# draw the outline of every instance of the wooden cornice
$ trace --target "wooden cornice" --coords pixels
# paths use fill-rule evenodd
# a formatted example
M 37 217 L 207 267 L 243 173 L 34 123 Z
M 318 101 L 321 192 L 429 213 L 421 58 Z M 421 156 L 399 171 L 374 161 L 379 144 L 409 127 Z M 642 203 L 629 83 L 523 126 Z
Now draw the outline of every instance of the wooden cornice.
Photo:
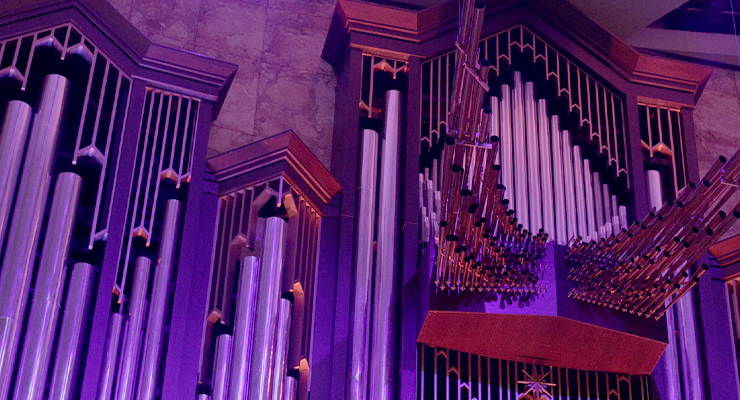
M 713 245 L 709 249 L 709 253 L 715 260 L 719 267 L 726 267 L 740 262 L 740 235 L 736 235 Z
M 211 171 L 213 178 L 218 184 L 218 194 L 222 195 L 281 176 L 322 214 L 324 206 L 342 189 L 339 184 L 296 134 L 290 130 L 215 156 L 207 160 L 207 166 Z
M 637 84 L 669 89 L 698 95 L 712 71 L 710 67 L 667 59 L 639 52 L 589 18 L 566 0 L 503 0 L 488 3 L 485 20 L 495 23 L 508 13 L 513 24 L 532 24 L 527 14 L 534 15 L 554 26 L 576 43 L 584 47 L 629 82 Z M 395 44 L 397 48 L 387 48 L 387 50 L 425 58 L 433 56 L 443 50 L 452 50 L 456 36 L 458 15 L 458 4 L 457 0 L 419 11 L 413 11 L 351 0 L 339 0 L 335 15 L 343 29 L 343 34 L 350 36 L 348 45 L 352 47 L 383 48 L 368 43 L 367 39 L 363 40 L 360 36 L 376 37 L 378 42 Z M 433 42 L 433 49 L 428 45 Z
M 236 72 L 236 65 L 196 54 L 159 45 L 152 43 L 128 21 L 110 4 L 104 0 L 17 0 L 13 1 L 0 1 L 0 40 L 64 23 L 71 22 L 87 36 L 130 76 L 139 77 L 164 88 L 172 87 L 188 91 L 186 94 L 214 102 L 214 114 L 211 118 L 215 119 Z
M 523 362 L 573 369 L 643 375 L 650 375 L 666 347 L 666 343 L 557 316 L 497 314 L 464 312 L 430 311 L 425 320 L 417 341 L 425 345 L 444 348 L 503 360 Z

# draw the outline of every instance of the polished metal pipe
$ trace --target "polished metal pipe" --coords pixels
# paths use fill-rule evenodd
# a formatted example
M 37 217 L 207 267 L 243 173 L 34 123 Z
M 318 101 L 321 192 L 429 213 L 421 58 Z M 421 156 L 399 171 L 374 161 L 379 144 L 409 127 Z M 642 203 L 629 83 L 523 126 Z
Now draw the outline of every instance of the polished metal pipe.
M 113 389 L 115 376 L 115 372 L 118 350 L 123 322 L 123 315 L 116 313 L 110 315 L 108 328 L 106 338 L 105 354 L 103 360 L 98 386 L 97 397 L 98 400 L 110 400 Z
M 569 239 L 567 233 L 566 202 L 566 190 L 564 176 L 564 167 L 563 148 L 558 115 L 552 115 L 551 120 L 552 166 L 554 206 L 555 228 L 555 238 L 558 244 L 565 245 Z
M 395 276 L 396 272 L 395 259 L 396 207 L 398 202 L 396 193 L 398 172 L 397 167 L 400 132 L 400 120 L 401 96 L 399 91 L 391 90 L 386 93 L 385 134 L 384 146 L 382 150 L 379 192 L 379 203 L 377 229 L 377 248 L 375 268 L 375 290 L 373 304 L 373 316 L 370 365 L 369 398 L 377 400 L 391 399 L 392 395 L 392 366 L 394 343 L 394 321 L 393 317 Z
M 618 206 L 618 212 L 620 224 L 623 229 L 630 227 L 628 221 L 627 216 L 627 210 L 625 206 Z
M 34 121 L 25 158 L 27 161 L 22 173 L 16 196 L 15 207 L 7 236 L 8 240 L 0 273 L 0 350 L 0 400 L 8 397 L 19 338 L 19 327 L 24 317 L 30 286 L 37 245 L 49 189 L 50 174 L 63 117 L 69 85 L 68 80 L 60 75 L 48 75 L 45 79 L 38 111 Z
M 272 364 L 274 360 L 274 345 L 283 271 L 285 233 L 287 225 L 285 221 L 277 217 L 269 217 L 265 223 L 264 244 L 259 277 L 259 285 L 257 299 L 257 311 L 254 326 L 254 336 L 252 348 L 252 360 L 249 373 L 248 399 L 270 399 L 271 392 Z
M 504 199 L 509 200 L 509 209 L 516 209 L 515 196 L 513 195 L 514 181 L 513 141 L 511 118 L 511 89 L 506 83 L 501 86 L 500 117 L 500 136 L 501 182 L 506 188 L 503 194 Z
M 48 399 L 63 400 L 75 398 L 76 394 L 72 392 L 76 386 L 76 381 L 82 374 L 78 367 L 81 361 L 81 349 L 83 345 L 86 328 L 86 323 L 89 314 L 94 283 L 96 279 L 95 267 L 89 263 L 79 262 L 74 265 L 69 284 L 63 318 L 56 351 L 55 362 Z
M 542 209 L 540 175 L 540 163 L 538 131 L 537 122 L 538 118 L 534 93 L 534 82 L 525 82 L 525 109 L 526 147 L 527 153 L 526 164 L 528 181 L 529 217 L 530 224 L 528 229 L 534 232 L 543 227 L 542 222 Z
M 160 367 L 160 362 L 170 288 L 174 268 L 179 231 L 181 203 L 174 198 L 167 201 L 158 253 L 159 263 L 155 271 L 149 304 L 149 309 L 143 350 L 137 382 L 137 400 L 150 400 L 155 398 Z
M 286 361 L 290 342 L 292 303 L 291 299 L 281 298 L 278 319 L 275 344 L 274 365 L 272 374 L 273 378 L 272 399 L 279 400 L 283 399 L 284 381 L 286 377 L 287 359 Z
M 587 214 L 586 212 L 588 231 L 589 237 L 593 240 L 599 240 L 597 228 L 595 221 L 595 212 L 594 189 L 589 159 L 583 159 L 583 171 L 585 195 L 586 206 Z
M 226 400 L 228 395 L 231 360 L 232 344 L 232 336 L 227 334 L 223 334 L 216 337 L 214 363 L 211 379 L 211 396 L 212 400 Z
M 530 230 L 529 215 L 529 206 L 527 180 L 527 158 L 526 147 L 525 116 L 524 93 L 521 73 L 517 71 L 514 74 L 514 87 L 512 90 L 512 116 L 514 156 L 514 191 L 516 210 L 516 216 L 524 229 Z
M 586 204 L 586 200 L 585 185 L 583 169 L 584 163 L 581 157 L 581 151 L 580 146 L 573 146 L 572 150 L 573 154 L 573 174 L 575 186 L 575 200 L 578 219 L 578 234 L 583 237 L 585 242 L 590 241 L 590 234 Z
M 128 313 L 120 364 L 119 363 L 115 400 L 126 400 L 133 399 L 141 346 L 141 336 L 144 320 L 146 316 L 146 296 L 148 289 L 151 266 L 151 259 L 142 256 L 136 259 L 133 284 L 130 299 L 128 299 Z
M 647 182 L 649 194 L 649 199 L 650 207 L 658 210 L 662 207 L 663 203 L 662 188 L 662 181 L 660 172 L 655 170 L 647 170 L 645 174 Z
M 295 400 L 298 386 L 298 380 L 294 377 L 290 375 L 286 375 L 284 382 L 284 387 L 282 400 Z
M 56 183 L 37 275 L 33 298 L 25 331 L 26 333 L 15 385 L 15 399 L 40 399 L 44 391 L 50 361 L 52 346 L 61 305 L 62 292 L 66 273 L 66 261 L 68 257 L 77 208 L 83 181 L 79 175 L 69 172 L 59 174 Z
M 553 192 L 553 168 L 550 144 L 550 136 L 549 119 L 547 113 L 547 100 L 541 98 L 537 104 L 539 135 L 540 176 L 541 188 L 542 210 L 542 219 L 544 231 L 549 234 L 551 239 L 556 240 L 555 215 Z
M 14 195 L 23 156 L 28 131 L 33 113 L 31 106 L 24 102 L 17 100 L 8 102 L 2 129 L 0 133 L 0 249 L 4 241 Z
M 210 400 L 211 398 L 212 397 L 206 394 L 200 394 L 197 396 L 197 400 Z
M 565 193 L 567 240 L 571 240 L 579 235 L 577 219 L 578 210 L 576 198 L 575 185 L 574 166 L 570 136 L 569 131 L 565 130 L 562 133 L 562 148 L 563 170 Z
M 349 398 L 353 399 L 362 398 L 367 394 L 369 345 L 371 318 L 371 300 L 373 261 L 375 237 L 374 233 L 375 221 L 377 158 L 378 135 L 374 130 L 365 129 L 363 135 L 363 143 L 361 165 L 361 178 L 359 192 L 359 202 L 357 244 L 357 260 L 354 296 L 354 301 L 352 333 L 351 360 L 349 382 Z M 445 171 L 446 175 L 451 172 Z
M 603 193 L 602 188 L 600 176 L 598 172 L 592 172 L 593 193 L 594 199 L 595 212 L 596 224 L 597 231 L 599 232 L 599 238 L 605 238 L 604 223 L 604 217 L 602 193 Z
M 260 276 L 260 263 L 258 258 L 250 255 L 242 258 L 237 293 L 236 307 L 234 317 L 234 330 L 231 349 L 231 363 L 229 376 L 228 399 L 233 400 L 242 400 L 246 397 L 250 374 L 250 367 L 252 360 L 252 346 L 254 334 L 258 291 Z
M 614 228 L 612 222 L 612 217 L 611 204 L 612 200 L 611 198 L 609 185 L 603 182 L 602 187 L 602 195 L 604 215 L 605 226 L 607 226 L 607 236 L 618 233 Z
M 621 226 L 619 211 L 618 199 L 616 195 L 611 195 L 611 201 L 612 223 L 615 234 L 620 232 L 622 228 L 627 230 L 628 226 Z

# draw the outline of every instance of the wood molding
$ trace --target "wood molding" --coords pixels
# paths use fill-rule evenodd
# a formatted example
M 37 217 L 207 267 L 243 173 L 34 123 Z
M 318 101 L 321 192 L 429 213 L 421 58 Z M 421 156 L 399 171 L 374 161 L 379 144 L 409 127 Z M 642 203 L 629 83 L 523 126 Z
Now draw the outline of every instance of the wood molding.
M 207 165 L 218 187 L 218 194 L 222 195 L 242 188 L 263 182 L 282 175 L 290 185 L 302 195 L 323 215 L 324 206 L 342 189 L 339 184 L 296 134 L 290 130 L 207 159 Z

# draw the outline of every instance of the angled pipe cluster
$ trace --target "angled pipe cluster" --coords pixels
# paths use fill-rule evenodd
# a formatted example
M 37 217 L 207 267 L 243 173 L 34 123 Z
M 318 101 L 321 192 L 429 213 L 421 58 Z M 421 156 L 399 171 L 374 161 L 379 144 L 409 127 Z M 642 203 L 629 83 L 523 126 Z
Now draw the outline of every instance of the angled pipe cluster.
M 566 258 L 572 265 L 569 277 L 580 285 L 569 293 L 573 298 L 642 316 L 659 318 L 697 283 L 709 266 L 703 265 L 692 273 L 691 268 L 695 261 L 740 218 L 740 202 L 730 209 L 725 205 L 737 191 L 740 174 L 740 149 L 730 160 L 720 157 L 713 165 L 699 184 L 688 184 L 672 204 L 665 203 L 658 209 L 654 208 L 640 223 L 636 223 L 608 238 L 590 242 L 582 241 L 580 237 L 571 240 Z

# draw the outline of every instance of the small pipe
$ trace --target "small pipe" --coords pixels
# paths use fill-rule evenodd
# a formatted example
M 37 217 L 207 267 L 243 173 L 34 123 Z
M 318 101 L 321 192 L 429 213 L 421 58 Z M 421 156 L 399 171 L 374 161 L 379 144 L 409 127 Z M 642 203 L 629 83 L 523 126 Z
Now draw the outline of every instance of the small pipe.
M 258 288 L 260 276 L 260 263 L 258 258 L 254 256 L 247 256 L 242 258 L 238 287 L 234 323 L 234 332 L 231 349 L 231 359 L 228 398 L 232 400 L 241 400 L 246 397 L 250 375 L 250 367 L 252 360 L 252 344 L 254 335 Z
M 100 378 L 98 385 L 97 400 L 110 400 L 113 389 L 117 356 L 123 322 L 123 315 L 116 313 L 110 315 L 108 328 L 106 338 L 105 354 L 103 360 L 103 365 L 101 369 Z
M 33 113 L 31 106 L 24 102 L 17 100 L 8 102 L 0 136 L 0 248 L 4 242 L 6 229 L 8 224 L 14 194 L 23 156 L 28 131 Z
M 292 303 L 292 299 L 283 297 L 280 300 L 276 334 L 274 358 L 273 378 L 272 399 L 279 400 L 283 399 L 284 381 L 286 377 L 287 357 L 290 342 Z
M 215 356 L 212 376 L 211 379 L 211 400 L 226 400 L 228 395 L 231 360 L 232 344 L 232 336 L 227 334 L 222 334 L 217 337 L 214 352 Z

